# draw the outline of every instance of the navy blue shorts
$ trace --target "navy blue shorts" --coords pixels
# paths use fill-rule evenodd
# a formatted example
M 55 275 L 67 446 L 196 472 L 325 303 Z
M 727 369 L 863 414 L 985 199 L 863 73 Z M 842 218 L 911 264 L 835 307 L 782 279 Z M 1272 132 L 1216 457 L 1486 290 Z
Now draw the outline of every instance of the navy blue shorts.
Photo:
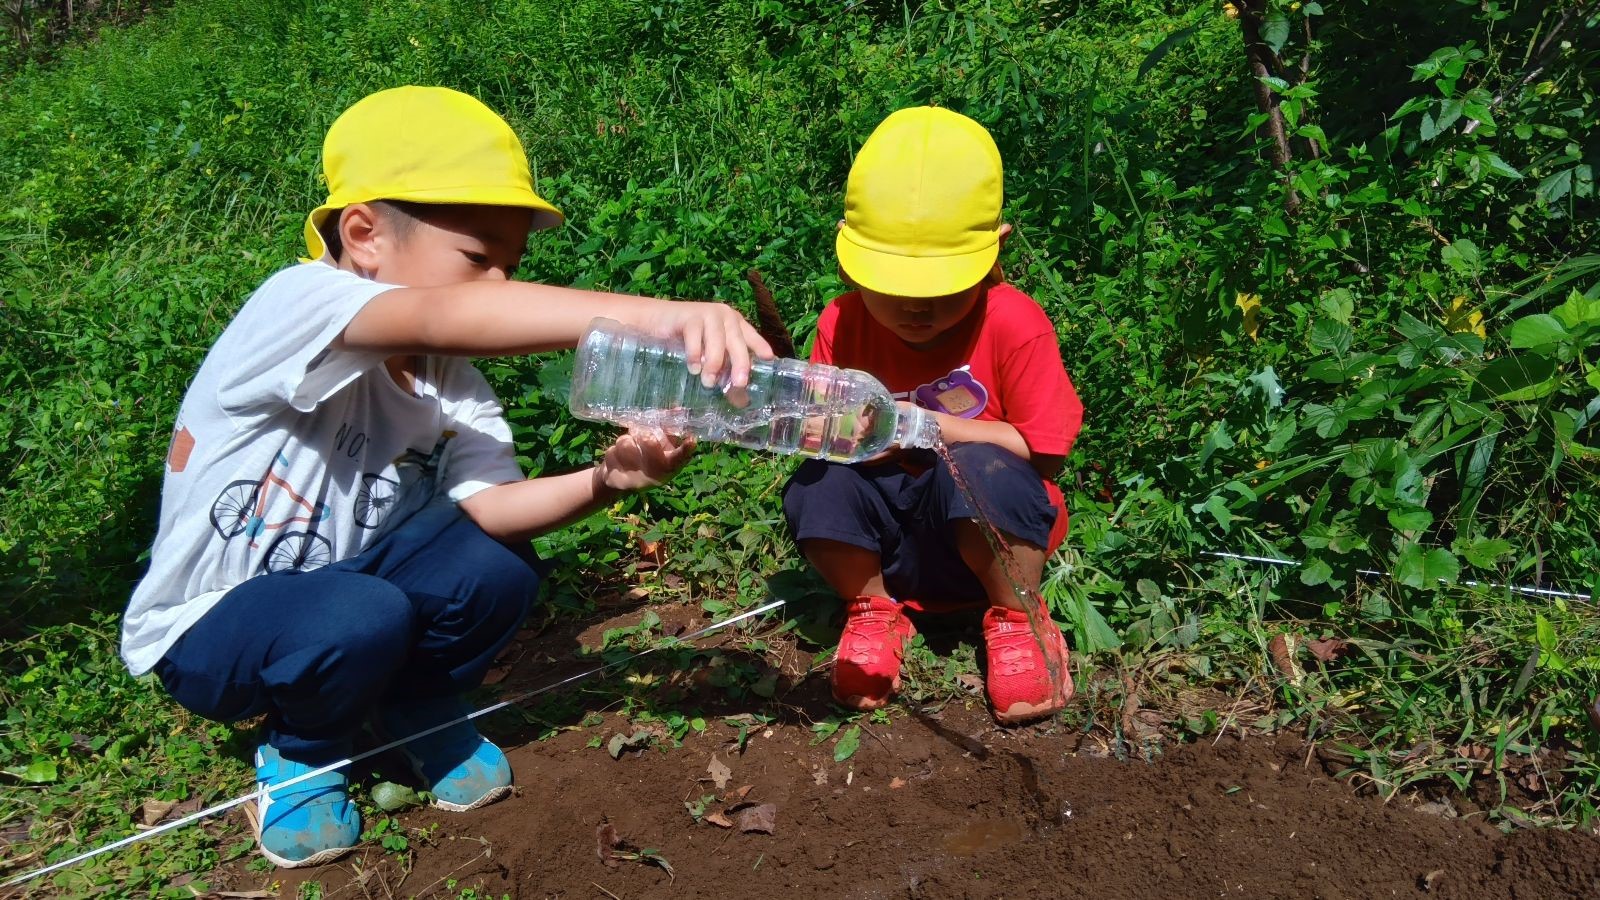
M 440 503 L 420 511 L 362 553 L 310 572 L 280 572 L 255 576 L 232 589 L 176 642 L 154 669 L 172 696 L 190 711 L 213 720 L 230 721 L 266 714 L 266 741 L 293 760 L 319 766 L 348 754 L 364 717 L 378 703 L 458 694 L 476 687 L 523 620 L 539 589 L 543 564 L 528 546 L 509 547 L 489 537 L 453 504 Z
M 795 540 L 829 539 L 880 553 L 886 587 L 894 598 L 945 607 L 981 603 L 986 595 L 981 583 L 961 559 L 951 521 L 974 518 L 974 512 L 943 463 L 930 451 L 914 451 L 894 462 L 848 465 L 809 459 L 798 468 L 783 493 L 784 512 Z M 988 443 L 952 444 L 950 452 L 994 526 L 1004 534 L 1047 549 L 1058 543 L 1066 515 L 1032 464 L 1004 448 Z

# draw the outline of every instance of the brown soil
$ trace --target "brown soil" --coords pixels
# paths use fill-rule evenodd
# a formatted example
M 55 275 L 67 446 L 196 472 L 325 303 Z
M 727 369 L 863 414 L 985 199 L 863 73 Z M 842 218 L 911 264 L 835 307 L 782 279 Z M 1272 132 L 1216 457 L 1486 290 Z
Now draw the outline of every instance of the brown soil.
M 466 814 L 417 809 L 399 816 L 413 833 L 411 867 L 371 845 L 327 868 L 260 874 L 234 868 L 211 881 L 242 892 L 278 883 L 278 896 L 293 897 L 301 881 L 320 881 L 326 897 L 457 897 L 468 887 L 480 897 L 746 897 L 768 894 L 857 898 L 1030 897 L 1161 898 L 1217 896 L 1323 898 L 1422 896 L 1453 898 L 1600 897 L 1600 838 L 1546 829 L 1503 834 L 1474 813 L 1458 818 L 1448 801 L 1420 811 L 1407 801 L 1382 802 L 1329 775 L 1340 767 L 1291 737 L 1227 738 L 1173 746 L 1153 763 L 1115 760 L 1096 739 L 1050 727 L 1000 731 L 980 705 L 955 703 L 925 714 L 896 708 L 888 725 L 867 725 L 853 757 L 835 763 L 832 742 L 813 744 L 809 721 L 827 714 L 825 679 L 819 672 L 788 693 L 775 723 L 754 729 L 742 754 L 721 713 L 760 709 L 756 700 L 718 709 L 704 733 L 614 759 L 596 742 L 635 728 L 616 712 L 597 725 L 571 725 L 546 741 L 487 728 L 507 745 L 519 788 L 512 799 Z M 749 785 L 743 803 L 776 806 L 771 835 L 695 821 L 684 804 L 716 794 L 704 811 L 739 820 L 739 791 Z M 672 875 L 646 858 L 602 861 L 596 829 L 608 821 L 625 850 L 652 850 L 671 866 Z M 732 772 L 719 790 L 707 769 L 714 758 Z M 546 635 L 525 663 L 551 652 Z M 567 635 L 587 644 L 598 631 Z

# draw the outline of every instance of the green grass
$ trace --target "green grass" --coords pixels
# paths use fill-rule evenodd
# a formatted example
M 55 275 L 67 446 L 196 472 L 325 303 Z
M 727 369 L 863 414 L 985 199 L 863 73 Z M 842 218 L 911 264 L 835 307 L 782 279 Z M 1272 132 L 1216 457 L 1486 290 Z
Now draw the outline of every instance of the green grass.
M 1045 593 L 1083 658 L 1083 699 L 1064 720 L 1134 757 L 1156 752 L 1128 710 L 1158 709 L 1173 740 L 1223 728 L 1295 728 L 1344 751 L 1357 781 L 1386 792 L 1453 783 L 1499 820 L 1593 828 L 1600 773 L 1582 708 L 1600 689 L 1595 606 L 1462 586 L 1465 580 L 1594 590 L 1600 566 L 1600 367 L 1592 302 L 1600 293 L 1592 173 L 1597 124 L 1594 24 L 1557 4 L 1327 4 L 1304 44 L 1305 9 L 1274 0 L 1288 61 L 1311 60 L 1305 84 L 1280 86 L 1297 132 L 1286 173 L 1260 150 L 1238 25 L 1209 4 L 1011 2 L 827 3 L 812 0 L 514 3 L 187 0 L 0 78 L 0 594 L 0 872 L 13 873 L 129 833 L 145 799 L 220 800 L 246 787 L 249 731 L 192 720 L 115 659 L 117 619 L 153 532 L 165 441 L 180 395 L 210 343 L 255 283 L 296 256 L 300 217 L 321 199 L 316 153 L 328 122 L 365 92 L 402 83 L 448 84 L 481 96 L 524 136 L 541 190 L 569 214 L 569 227 L 534 239 L 523 278 L 746 304 L 745 268 L 759 268 L 802 344 L 825 300 L 841 289 L 830 246 L 852 151 L 885 113 L 912 102 L 952 105 L 990 126 L 1008 163 L 1009 274 L 1051 313 L 1089 418 L 1065 475 L 1074 532 L 1047 572 Z M 753 605 L 773 589 L 798 601 L 792 630 L 825 643 L 823 608 L 779 522 L 778 494 L 791 462 L 708 448 L 676 482 L 539 542 L 559 567 L 548 599 L 565 616 L 642 577 L 639 542 L 666 538 L 666 563 L 650 578 L 658 600 L 688 600 L 719 616 Z M 482 362 L 508 407 L 528 471 L 559 471 L 593 460 L 607 432 L 566 417 L 560 359 Z M 191 895 L 171 880 L 244 851 L 236 828 L 189 829 L 60 875 L 45 892 Z M 619 705 L 670 735 L 700 715 L 666 691 L 615 688 L 539 704 L 546 729 L 584 712 L 550 704 Z M 961 701 L 971 646 L 952 659 L 915 653 L 908 683 L 918 704 Z M 759 708 L 765 672 L 743 657 L 716 666 L 721 689 Z M 1218 548 L 1305 561 L 1287 570 L 1204 556 Z M 1539 42 L 1559 26 L 1571 46 L 1544 60 Z M 1461 127 L 1485 97 L 1503 96 L 1480 128 Z M 1289 667 L 1270 652 L 1280 634 L 1301 647 Z M 711 660 L 685 651 L 673 663 L 690 670 Z M 1287 215 L 1287 187 L 1309 203 Z

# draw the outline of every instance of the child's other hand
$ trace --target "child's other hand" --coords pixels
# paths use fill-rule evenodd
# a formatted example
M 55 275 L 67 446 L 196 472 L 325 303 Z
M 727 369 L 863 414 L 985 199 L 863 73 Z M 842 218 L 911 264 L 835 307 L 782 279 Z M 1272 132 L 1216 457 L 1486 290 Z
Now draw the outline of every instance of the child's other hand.
M 744 388 L 748 383 L 751 358 L 772 359 L 774 354 L 769 344 L 742 315 L 726 304 L 705 302 L 666 302 L 661 304 L 640 324 L 664 336 L 681 337 L 684 342 L 692 372 L 700 375 L 704 386 L 715 386 L 725 372 L 730 373 L 730 388 Z
M 685 465 L 693 451 L 694 438 L 670 436 L 658 429 L 640 429 L 634 428 L 621 435 L 606 452 L 598 467 L 597 476 L 605 487 L 618 491 L 632 491 L 656 486 L 662 483 Z

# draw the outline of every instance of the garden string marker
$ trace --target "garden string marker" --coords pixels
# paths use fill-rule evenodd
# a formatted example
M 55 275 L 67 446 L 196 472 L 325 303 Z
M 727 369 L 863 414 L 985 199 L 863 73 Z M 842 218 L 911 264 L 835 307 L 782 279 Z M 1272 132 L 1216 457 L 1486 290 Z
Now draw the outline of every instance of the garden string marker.
M 430 735 L 452 726 L 501 710 L 557 688 L 578 682 L 610 669 L 630 663 L 666 647 L 652 647 L 616 661 L 583 671 L 556 682 L 501 701 L 453 720 L 390 742 L 360 754 L 321 767 L 274 786 L 274 790 L 285 788 L 387 751 L 421 737 Z M 223 802 L 176 820 L 127 837 L 63 861 L 47 866 L 0 883 L 0 887 L 8 888 L 23 884 L 47 874 L 67 868 L 94 857 L 176 829 L 259 798 L 264 791 L 258 789 L 239 797 Z M 785 605 L 786 601 L 779 599 L 676 639 L 675 643 L 695 639 Z
M 1563 591 L 1539 587 L 1502 584 L 1469 580 L 1460 580 L 1458 584 L 1468 587 L 1500 588 L 1524 595 L 1549 598 L 1572 599 L 1587 602 L 1593 602 L 1595 598 L 1590 594 Z M 1202 551 L 1202 555 L 1220 558 L 1230 559 L 1282 566 L 1298 567 L 1303 564 L 1296 560 L 1212 551 Z M 1359 569 L 1357 574 L 1392 579 L 1392 575 L 1377 570 Z

